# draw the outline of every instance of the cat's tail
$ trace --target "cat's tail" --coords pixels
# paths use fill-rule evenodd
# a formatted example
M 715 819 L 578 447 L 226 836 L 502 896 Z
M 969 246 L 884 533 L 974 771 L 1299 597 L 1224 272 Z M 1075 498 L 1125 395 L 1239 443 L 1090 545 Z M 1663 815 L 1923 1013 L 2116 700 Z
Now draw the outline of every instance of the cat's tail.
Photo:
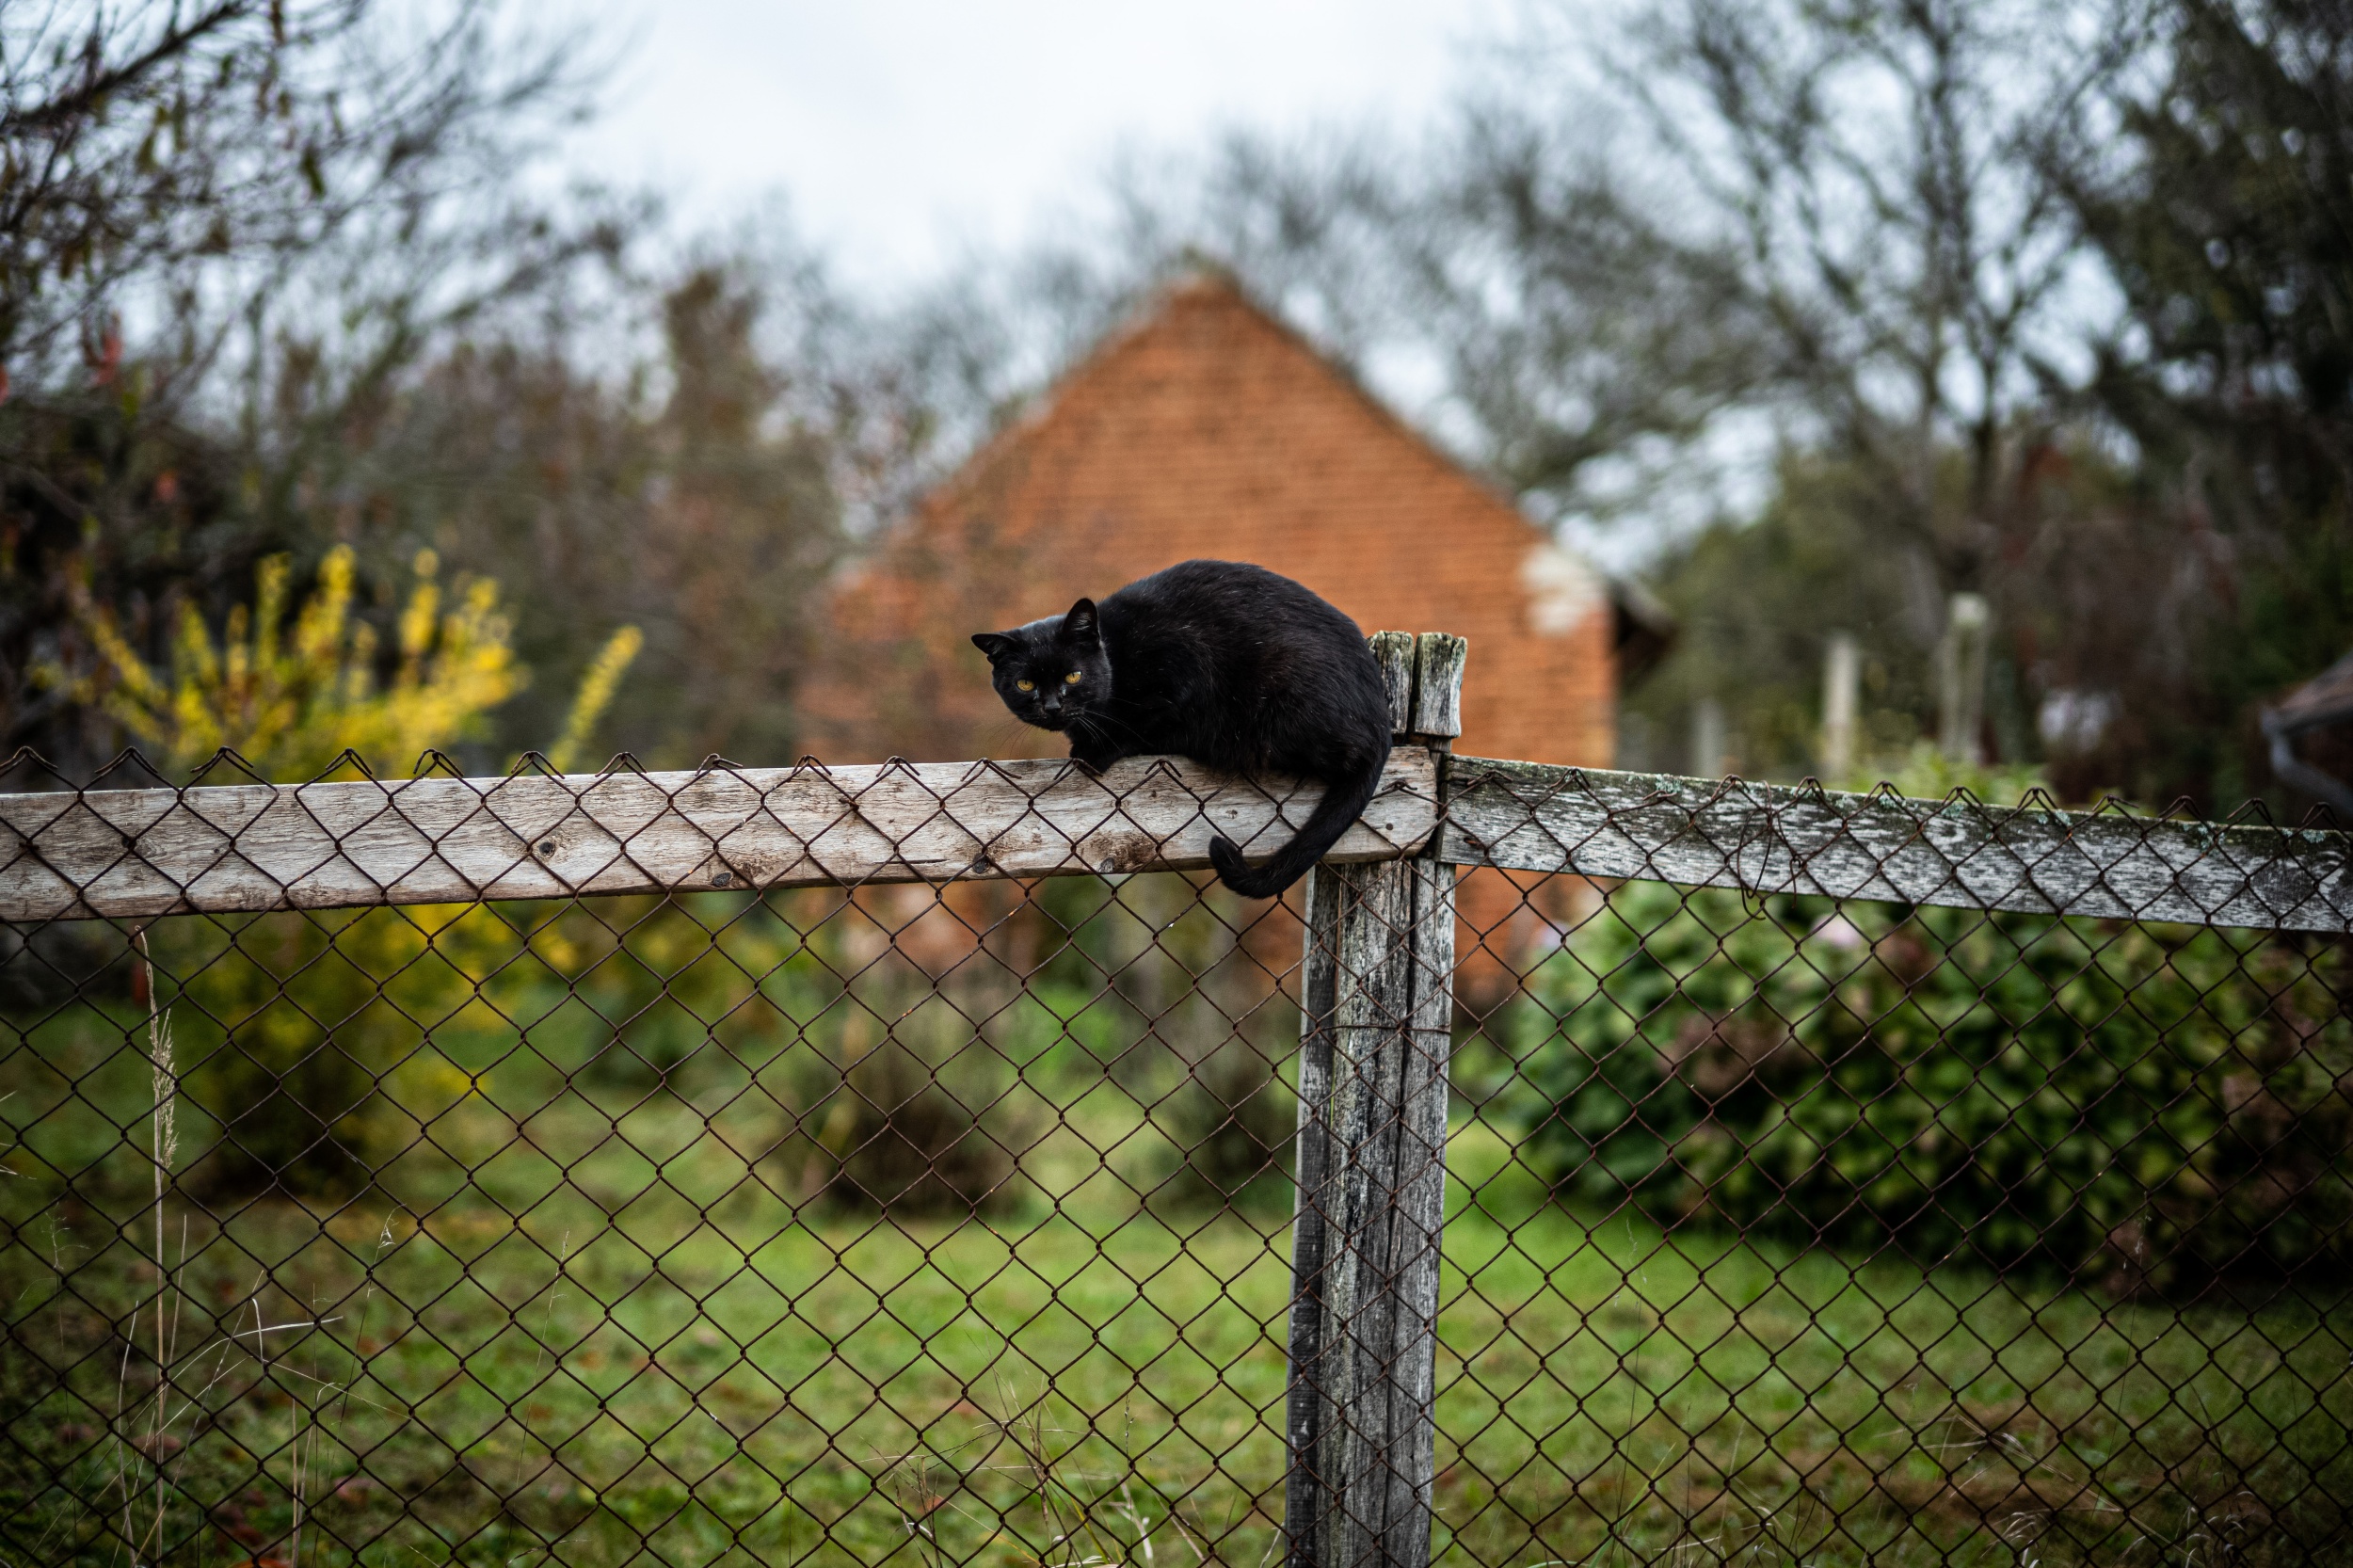
M 1289 842 L 1255 869 L 1246 862 L 1239 847 L 1222 836 L 1211 839 L 1209 856 L 1225 887 L 1247 898 L 1271 898 L 1282 892 L 1308 872 L 1355 822 L 1377 792 L 1386 760 L 1385 749 L 1361 776 L 1329 787 L 1308 819 Z

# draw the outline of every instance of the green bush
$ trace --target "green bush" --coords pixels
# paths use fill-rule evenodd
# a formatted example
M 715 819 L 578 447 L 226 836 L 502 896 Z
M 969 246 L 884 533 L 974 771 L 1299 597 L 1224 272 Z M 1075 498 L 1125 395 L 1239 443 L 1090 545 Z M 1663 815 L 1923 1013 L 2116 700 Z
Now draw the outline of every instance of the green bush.
M 151 933 L 159 989 L 181 1071 L 184 1185 L 210 1199 L 227 1201 L 270 1194 L 337 1201 L 368 1191 L 380 1172 L 429 1133 L 434 1119 L 475 1090 L 474 1074 L 495 1058 L 456 1060 L 445 1047 L 460 1038 L 514 1038 L 518 1024 L 547 1013 L 545 968 L 529 960 L 532 931 L 515 912 L 478 904 L 163 920 Z
M 184 1105 L 201 1118 L 192 1128 L 200 1154 L 183 1180 L 208 1199 L 227 1201 L 275 1192 L 302 1198 L 344 1199 L 369 1188 L 372 1170 L 399 1147 L 406 1130 L 379 1088 L 380 1078 L 415 1047 L 416 1027 L 378 991 L 424 949 L 424 937 L 396 911 L 321 920 L 282 913 L 218 928 L 203 922 L 169 922 L 154 942 L 181 1064 Z
M 1562 1197 L 1605 1206 L 1631 1200 L 1663 1222 L 1719 1223 L 1864 1250 L 1894 1244 L 1920 1261 L 1952 1257 L 2063 1272 L 2110 1288 L 2181 1288 L 2230 1275 L 2343 1269 L 2353 1198 L 2345 1169 L 2353 1035 L 2337 1000 L 2346 966 L 2335 942 L 2019 915 L 1855 904 L 1637 884 L 1620 888 L 1537 973 L 1500 1030 L 1516 1061 L 1529 1157 Z

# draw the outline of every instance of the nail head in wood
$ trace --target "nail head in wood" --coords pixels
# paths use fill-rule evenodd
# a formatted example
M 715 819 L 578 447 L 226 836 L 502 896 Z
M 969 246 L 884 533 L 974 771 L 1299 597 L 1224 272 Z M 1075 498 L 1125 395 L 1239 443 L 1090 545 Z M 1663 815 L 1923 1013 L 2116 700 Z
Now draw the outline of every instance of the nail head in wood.
M 1450 738 L 1461 734 L 1460 696 L 1468 645 L 1463 636 L 1441 632 L 1423 632 L 1417 638 L 1415 693 L 1409 733 L 1434 738 Z

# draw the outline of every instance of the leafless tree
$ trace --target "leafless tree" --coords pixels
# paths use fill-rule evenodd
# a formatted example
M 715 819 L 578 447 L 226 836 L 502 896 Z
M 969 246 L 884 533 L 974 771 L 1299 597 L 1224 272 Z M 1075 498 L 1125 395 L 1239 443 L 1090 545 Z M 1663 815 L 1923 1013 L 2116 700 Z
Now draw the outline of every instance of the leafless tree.
M 204 345 L 188 335 L 285 285 L 287 274 L 368 225 L 377 244 L 416 240 L 460 200 L 488 197 L 504 208 L 519 143 L 579 107 L 575 40 L 529 37 L 504 21 L 490 0 L 460 0 L 427 22 L 369 0 L 215 0 L 195 7 L 154 0 L 115 7 L 51 0 L 0 10 L 0 364 L 21 382 L 81 357 L 115 356 L 124 313 L 163 338 L 177 331 L 183 356 Z
M 1924 553 L 1944 588 L 1977 587 L 1994 552 L 2000 489 L 2061 391 L 2088 377 L 2082 328 L 2101 306 L 2099 271 L 2054 171 L 2054 154 L 2146 40 L 2125 10 L 2099 5 L 2060 7 L 1999 0 L 1666 0 L 1646 15 L 1610 65 L 1612 77 L 1643 110 L 1704 222 L 1737 248 L 1737 292 L 1769 352 L 1764 383 L 1800 440 L 1832 449 L 1881 477 L 1891 543 Z

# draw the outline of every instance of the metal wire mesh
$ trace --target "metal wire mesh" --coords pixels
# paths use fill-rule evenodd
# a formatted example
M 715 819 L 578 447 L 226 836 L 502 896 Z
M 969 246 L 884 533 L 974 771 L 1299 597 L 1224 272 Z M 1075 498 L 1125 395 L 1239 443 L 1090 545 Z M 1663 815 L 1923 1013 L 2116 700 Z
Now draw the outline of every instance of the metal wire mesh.
M 2353 1351 L 2345 1297 L 2353 1113 L 2338 837 L 1867 801 L 1456 761 L 1430 849 L 1258 905 L 1192 872 L 1101 870 L 1105 827 L 1064 834 L 1070 874 L 1007 876 L 999 847 L 937 849 L 958 802 L 907 815 L 908 773 L 861 773 L 815 829 L 801 800 L 790 876 L 722 834 L 635 892 L 390 903 L 441 874 L 414 856 L 386 874 L 387 810 L 346 817 L 282 793 L 345 857 L 329 865 L 244 795 L 187 791 L 104 842 L 69 807 L 117 808 L 16 765 L 0 900 L 81 899 L 9 924 L 0 960 L 2 1558 L 12 1562 L 1265 1562 L 1294 1553 L 1293 1242 L 1302 995 L 1373 984 L 1310 903 L 1393 870 L 1460 884 L 1437 1065 L 1452 1051 L 1424 1541 L 1376 1531 L 1378 1560 L 1459 1562 L 2313 1561 L 2345 1556 Z M 1148 838 L 1204 834 L 1241 791 L 1186 797 L 1161 775 L 1086 820 Z M 451 845 L 495 817 L 524 872 L 563 865 L 572 830 L 504 818 L 489 784 L 477 810 L 401 831 Z M 376 877 L 376 907 L 256 907 L 254 886 L 344 888 Z M 238 907 L 108 915 L 162 885 Z M 1375 995 L 1365 1038 L 1414 1021 Z M 882 836 L 904 861 L 825 856 Z M 772 801 L 815 776 L 801 769 L 757 782 Z M 712 776 L 638 785 L 681 799 Z M 450 848 L 444 870 L 504 884 Z

